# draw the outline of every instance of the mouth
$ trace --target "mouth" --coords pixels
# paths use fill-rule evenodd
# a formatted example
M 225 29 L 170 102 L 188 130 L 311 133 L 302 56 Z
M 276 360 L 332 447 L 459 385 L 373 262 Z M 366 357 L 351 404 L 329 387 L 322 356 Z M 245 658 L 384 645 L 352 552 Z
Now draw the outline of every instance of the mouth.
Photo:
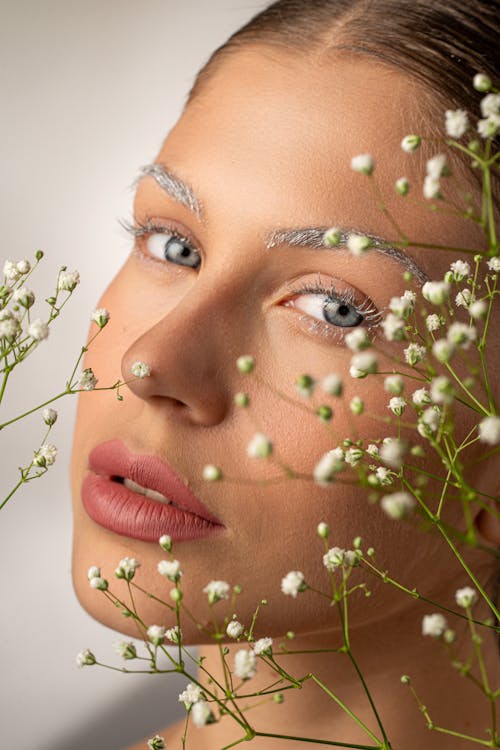
M 203 538 L 223 531 L 225 527 L 192 492 L 187 485 L 168 464 L 157 456 L 132 454 L 119 439 L 99 444 L 89 455 L 89 469 L 82 484 L 82 504 L 90 518 L 103 527 L 121 535 L 155 543 L 164 534 L 169 534 L 173 541 L 186 541 Z

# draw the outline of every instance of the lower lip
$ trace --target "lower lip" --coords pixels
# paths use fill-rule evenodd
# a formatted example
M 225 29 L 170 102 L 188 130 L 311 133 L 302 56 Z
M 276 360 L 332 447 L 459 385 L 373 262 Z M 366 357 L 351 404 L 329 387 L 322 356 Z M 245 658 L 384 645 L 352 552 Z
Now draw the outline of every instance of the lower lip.
M 168 534 L 174 542 L 195 540 L 205 538 L 221 532 L 224 527 L 172 505 L 153 500 L 132 491 L 122 484 L 100 475 L 90 472 L 83 481 L 82 490 L 82 502 L 88 514 L 95 522 L 114 533 L 148 542 L 157 542 L 162 535 Z

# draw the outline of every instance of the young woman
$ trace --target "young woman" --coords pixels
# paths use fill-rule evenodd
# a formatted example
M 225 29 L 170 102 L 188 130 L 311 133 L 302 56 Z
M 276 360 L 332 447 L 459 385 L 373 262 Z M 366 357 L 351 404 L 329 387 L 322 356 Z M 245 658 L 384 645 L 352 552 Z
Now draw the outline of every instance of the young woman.
M 339 443 L 346 437 L 381 438 L 392 432 L 379 418 L 389 413 L 381 378 L 350 379 L 351 352 L 345 336 L 359 327 L 378 343 L 380 371 L 390 372 L 398 344 L 384 340 L 380 323 L 392 297 L 420 288 L 426 279 L 441 279 L 457 255 L 427 251 L 425 245 L 484 249 L 484 240 L 476 225 L 453 211 L 433 213 L 424 198 L 402 199 L 392 186 L 404 174 L 412 185 L 421 186 L 426 160 L 442 150 L 443 110 L 461 107 L 476 117 L 480 94 L 472 89 L 472 77 L 479 71 L 495 79 L 497 3 L 365 0 L 281 0 L 262 12 L 218 50 L 199 74 L 180 120 L 167 137 L 154 163 L 140 171 L 135 199 L 132 252 L 99 303 L 112 312 L 112 327 L 97 340 L 88 363 L 103 381 L 111 381 L 120 362 L 127 381 L 134 362 L 147 362 L 151 375 L 133 381 L 119 406 L 107 393 L 81 398 L 74 448 L 74 582 L 81 603 L 95 618 L 134 637 L 136 626 L 88 585 L 87 569 L 96 564 L 109 579 L 120 557 L 140 559 L 139 584 L 161 598 L 167 589 L 156 569 L 164 554 L 156 542 L 162 534 L 171 534 L 182 567 L 184 602 L 199 623 L 209 617 L 203 586 L 211 579 L 242 585 L 235 612 L 247 628 L 260 598 L 269 600 L 259 616 L 257 634 L 277 639 L 294 630 L 293 649 L 320 652 L 279 658 L 281 664 L 299 678 L 314 671 L 367 726 L 374 727 L 374 714 L 351 661 L 341 654 L 320 651 L 341 644 L 341 623 L 323 599 L 307 591 L 298 601 L 280 594 L 280 580 L 291 570 L 301 570 L 311 588 L 325 589 L 324 551 L 315 529 L 322 520 L 331 526 L 330 545 L 350 549 L 356 536 L 375 549 L 381 564 L 404 584 L 453 609 L 453 593 L 467 582 L 463 570 L 437 535 L 422 533 L 419 524 L 395 522 L 367 500 L 367 491 L 353 483 L 339 483 L 327 489 L 308 479 L 320 456 L 338 444 L 304 408 L 294 384 L 302 372 L 319 379 L 335 371 L 344 379 L 344 394 L 330 425 Z M 478 737 L 491 718 L 478 687 L 453 670 L 443 647 L 421 636 L 421 621 L 430 606 L 370 578 L 371 599 L 354 595 L 350 601 L 351 644 L 393 749 L 458 748 L 463 740 L 429 731 L 400 675 L 409 674 L 437 724 Z M 261 733 L 314 738 L 351 746 L 370 745 L 363 730 L 310 681 L 300 690 L 289 691 L 282 706 L 262 701 L 248 715 Z M 387 206 L 408 237 L 419 239 L 407 252 L 374 250 L 355 258 L 343 244 L 325 248 L 321 238 L 328 227 L 395 241 L 395 226 L 377 204 L 368 180 L 350 168 L 352 156 L 371 153 Z M 188 748 L 224 748 L 242 737 L 241 726 L 227 718 L 189 736 Z M 455 176 L 446 184 L 446 198 L 457 201 L 464 189 L 478 191 L 477 178 L 458 155 L 447 154 Z M 494 456 L 469 477 L 474 486 L 491 497 L 498 496 L 498 460 Z M 145 595 L 136 601 L 144 623 L 173 626 L 166 609 Z M 275 462 L 246 458 L 246 447 L 256 431 L 272 437 Z M 498 544 L 498 528 L 486 507 L 476 506 L 474 523 L 485 544 Z M 491 555 L 475 548 L 462 553 L 485 587 L 491 579 Z M 415 131 L 430 137 L 419 152 L 409 155 L 399 146 L 404 135 Z M 205 667 L 219 679 L 218 649 L 206 638 L 201 650 Z M 239 355 L 253 355 L 258 379 L 245 378 L 235 365 Z M 208 484 L 201 478 L 206 464 L 221 466 L 229 481 Z M 250 689 L 256 692 L 273 681 L 272 672 L 261 663 Z M 163 731 L 168 748 L 180 748 L 184 723 Z M 182 628 L 186 645 L 203 641 L 198 628 L 185 618 Z M 453 621 L 458 651 L 467 648 L 467 621 Z M 288 740 L 255 737 L 253 747 L 293 747 Z M 366 416 L 353 417 L 347 405 L 355 394 L 364 400 Z M 495 640 L 487 632 L 483 646 L 490 669 L 495 658 Z M 233 395 L 242 390 L 250 392 L 251 410 L 236 407 Z M 451 505 L 446 521 L 459 526 L 462 507 Z M 427 457 L 426 471 L 440 473 L 439 460 Z M 465 432 L 473 422 L 464 409 L 460 429 Z M 500 365 L 499 351 L 491 352 L 490 366 Z M 352 581 L 367 580 L 356 569 Z M 410 428 L 401 436 L 416 441 Z M 296 472 L 290 480 L 283 465 Z

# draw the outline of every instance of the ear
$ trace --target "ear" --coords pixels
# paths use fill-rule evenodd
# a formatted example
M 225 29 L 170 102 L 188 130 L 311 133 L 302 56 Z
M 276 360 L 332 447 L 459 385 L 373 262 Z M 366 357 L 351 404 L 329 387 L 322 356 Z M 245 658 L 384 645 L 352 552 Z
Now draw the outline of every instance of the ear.
M 494 510 L 486 508 L 482 508 L 479 512 L 474 520 L 474 524 L 477 531 L 484 541 L 495 546 L 500 546 L 500 519 L 498 516 L 498 508 Z

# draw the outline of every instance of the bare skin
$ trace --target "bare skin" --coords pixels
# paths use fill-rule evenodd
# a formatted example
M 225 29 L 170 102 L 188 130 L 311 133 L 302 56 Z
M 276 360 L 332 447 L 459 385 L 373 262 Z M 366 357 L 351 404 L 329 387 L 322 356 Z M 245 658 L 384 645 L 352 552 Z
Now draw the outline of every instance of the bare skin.
M 339 330 L 321 333 L 305 318 L 301 288 L 321 276 L 372 300 L 379 311 L 408 286 L 397 261 L 374 253 L 356 260 L 346 252 L 291 248 L 266 249 L 262 238 L 271 227 L 339 225 L 393 238 L 396 230 L 378 209 L 366 179 L 349 169 L 350 158 L 357 153 L 373 153 L 377 162 L 377 178 L 407 235 L 423 242 L 479 247 L 477 231 L 458 217 L 433 215 L 420 197 L 406 201 L 392 194 L 392 183 L 403 174 L 420 186 L 422 157 L 408 157 L 398 144 L 411 127 L 419 89 L 400 75 L 363 60 L 298 60 L 281 52 L 249 47 L 224 64 L 168 136 L 157 159 L 187 180 L 199 195 L 206 217 L 202 222 L 147 177 L 138 186 L 135 217 L 170 222 L 202 249 L 204 264 L 200 272 L 149 258 L 145 241 L 136 248 L 99 303 L 113 311 L 113 335 L 98 340 L 90 362 L 103 381 L 115 378 L 120 361 L 126 378 L 131 363 L 139 359 L 151 364 L 152 377 L 133 384 L 119 410 L 106 393 L 81 399 L 73 462 L 75 530 L 74 587 L 84 607 L 96 618 L 132 636 L 137 631 L 88 587 L 85 570 L 98 563 L 109 578 L 119 558 L 129 555 L 142 561 L 138 583 L 163 596 L 166 587 L 154 571 L 163 555 L 159 546 L 119 536 L 94 524 L 80 504 L 80 486 L 92 447 L 117 435 L 136 451 L 164 456 L 186 478 L 203 502 L 224 524 L 227 530 L 216 539 L 178 544 L 175 551 L 185 570 L 183 585 L 187 605 L 202 622 L 208 613 L 200 590 L 208 579 L 223 579 L 244 586 L 237 610 L 239 619 L 248 624 L 257 599 L 266 595 L 270 601 L 262 616 L 259 635 L 280 638 L 289 628 L 299 634 L 293 648 L 340 646 L 340 625 L 320 599 L 305 593 L 297 602 L 280 594 L 280 579 L 290 570 L 303 570 L 307 580 L 319 588 L 325 586 L 316 524 L 324 519 L 333 529 L 331 544 L 349 548 L 358 534 L 381 555 L 383 566 L 436 600 L 452 605 L 454 590 L 466 584 L 462 570 L 435 536 L 385 518 L 379 508 L 367 504 L 362 491 L 342 484 L 328 492 L 303 480 L 268 485 L 262 490 L 249 483 L 206 485 L 198 478 L 205 463 L 222 464 L 228 476 L 276 477 L 276 465 L 242 463 L 245 445 L 255 430 L 246 413 L 233 407 L 232 395 L 245 386 L 233 363 L 240 354 L 253 353 L 263 379 L 295 398 L 293 382 L 305 368 L 321 376 L 335 370 L 346 377 L 351 355 Z M 371 579 L 372 598 L 352 597 L 352 645 L 395 750 L 453 750 L 458 740 L 430 732 L 399 676 L 409 673 L 437 724 L 480 736 L 488 722 L 487 707 L 477 688 L 453 672 L 440 644 L 421 637 L 421 619 L 430 609 Z M 259 731 L 369 745 L 373 743 L 310 682 L 304 689 L 288 693 L 282 705 L 265 704 L 250 712 L 251 724 Z M 264 386 L 250 386 L 260 429 L 272 435 L 278 452 L 298 471 L 310 472 L 319 455 L 331 448 L 331 436 L 314 425 L 305 430 L 302 409 L 287 406 Z M 300 678 L 312 670 L 335 688 L 349 707 L 380 737 L 380 733 L 352 665 L 344 654 L 289 657 L 283 663 Z M 242 737 L 242 729 L 227 719 L 204 730 L 190 730 L 187 746 L 192 750 L 222 748 Z M 346 382 L 345 400 L 361 394 L 370 413 L 388 413 L 381 383 L 372 379 Z M 415 249 L 411 255 L 430 277 L 439 279 L 456 255 Z M 164 611 L 145 598 L 138 603 L 146 623 L 166 622 Z M 339 408 L 333 426 L 341 440 L 354 429 L 348 409 Z M 499 490 L 494 466 L 484 466 L 477 484 L 492 495 Z M 356 424 L 361 434 L 380 437 L 386 434 L 378 421 L 363 417 Z M 255 738 L 253 748 L 307 747 L 305 743 Z M 468 558 L 485 581 L 491 564 L 487 556 L 475 551 Z M 180 748 L 183 723 L 162 731 L 169 748 Z M 213 645 L 201 647 L 213 674 L 221 677 Z M 269 681 L 263 666 L 248 688 L 259 690 Z M 198 643 L 199 633 L 186 622 L 185 642 Z M 485 642 L 485 653 L 493 668 L 495 645 L 492 638 Z M 498 533 L 478 519 L 478 525 L 492 541 Z M 466 638 L 462 623 L 456 624 L 458 646 Z M 290 283 L 297 287 L 290 306 Z

